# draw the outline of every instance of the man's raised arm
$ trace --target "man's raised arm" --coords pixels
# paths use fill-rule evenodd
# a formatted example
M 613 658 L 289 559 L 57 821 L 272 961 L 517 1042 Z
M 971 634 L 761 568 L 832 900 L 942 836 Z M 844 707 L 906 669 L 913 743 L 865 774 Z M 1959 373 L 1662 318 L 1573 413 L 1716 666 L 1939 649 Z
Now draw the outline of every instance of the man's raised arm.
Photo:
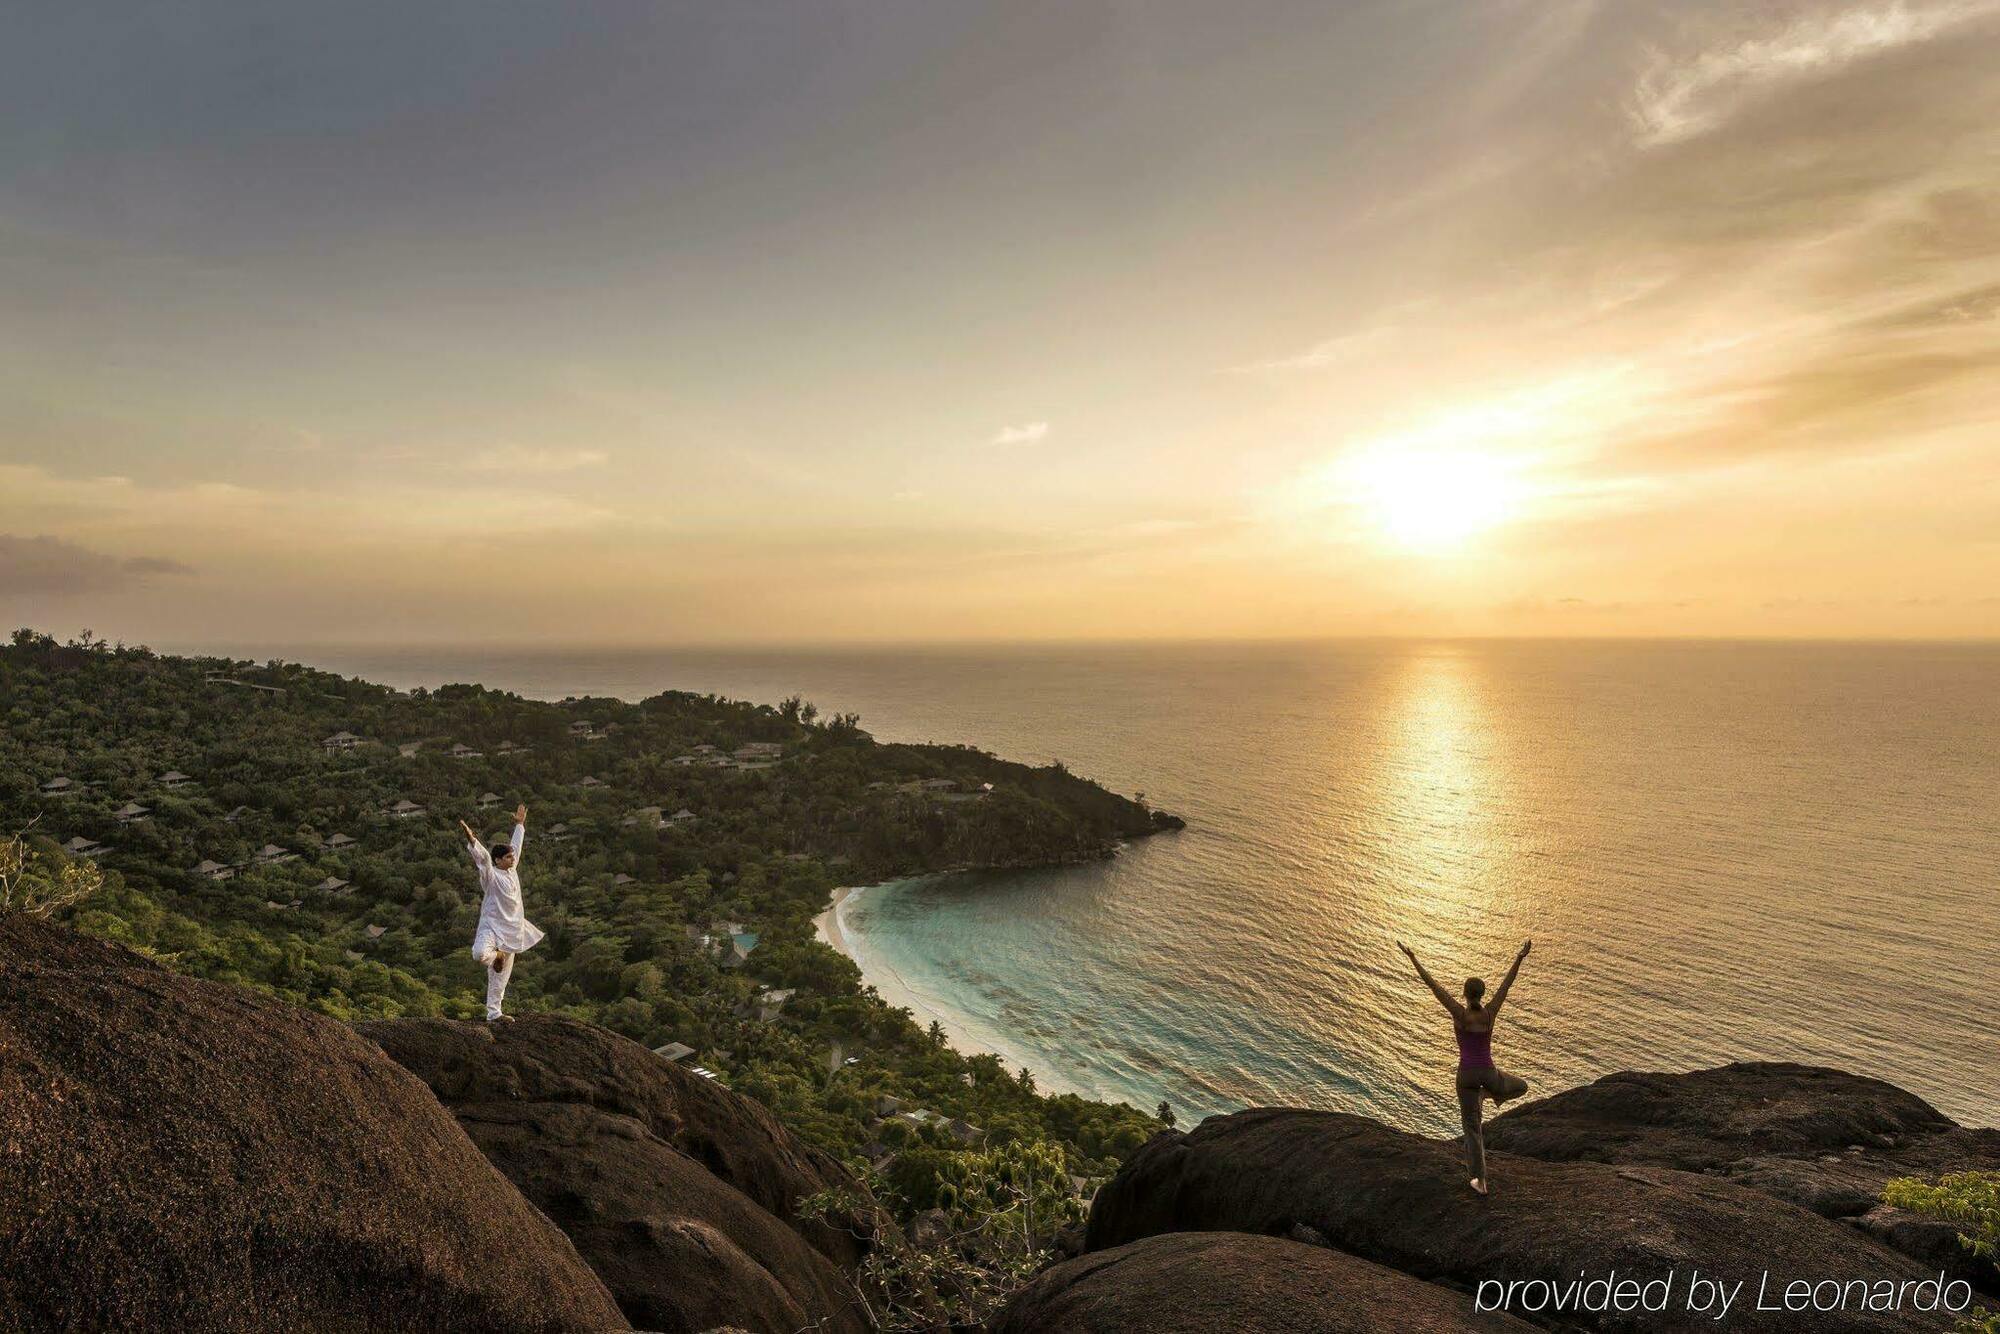
M 490 860 L 490 855 L 479 838 L 462 818 L 459 823 L 467 842 L 469 852 L 476 863 L 483 865 Z
M 510 841 L 516 865 L 518 867 L 524 844 L 527 809 L 524 803 L 518 805 L 515 814 L 515 824 Z

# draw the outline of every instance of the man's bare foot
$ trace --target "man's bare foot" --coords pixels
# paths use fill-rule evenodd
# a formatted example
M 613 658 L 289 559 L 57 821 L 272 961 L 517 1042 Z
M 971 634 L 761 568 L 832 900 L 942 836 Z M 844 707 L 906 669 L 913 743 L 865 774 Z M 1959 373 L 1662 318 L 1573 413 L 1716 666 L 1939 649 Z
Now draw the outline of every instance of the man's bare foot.
M 1472 1178 L 1469 1183 L 1472 1190 L 1483 1196 L 1488 1195 L 1488 1187 L 1485 1181 L 1481 1178 Z
M 493 971 L 498 972 L 502 971 L 507 961 L 509 956 L 502 954 L 497 954 L 489 966 Z
M 501 1022 L 513 1022 L 515 1017 L 511 1015 L 501 1014 L 499 1015 L 490 1015 L 486 1017 L 486 1022 L 490 1023 Z

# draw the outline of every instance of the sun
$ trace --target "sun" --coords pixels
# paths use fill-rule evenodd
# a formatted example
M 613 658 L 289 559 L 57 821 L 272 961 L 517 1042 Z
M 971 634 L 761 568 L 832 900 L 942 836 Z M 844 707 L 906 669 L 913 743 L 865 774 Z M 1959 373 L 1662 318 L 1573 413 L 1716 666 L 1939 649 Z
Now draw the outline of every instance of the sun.
M 1401 546 L 1424 551 L 1452 550 L 1517 516 L 1524 491 L 1510 460 L 1501 454 L 1475 449 L 1431 448 L 1385 445 L 1349 458 L 1343 470 L 1347 499 L 1371 518 L 1389 540 Z

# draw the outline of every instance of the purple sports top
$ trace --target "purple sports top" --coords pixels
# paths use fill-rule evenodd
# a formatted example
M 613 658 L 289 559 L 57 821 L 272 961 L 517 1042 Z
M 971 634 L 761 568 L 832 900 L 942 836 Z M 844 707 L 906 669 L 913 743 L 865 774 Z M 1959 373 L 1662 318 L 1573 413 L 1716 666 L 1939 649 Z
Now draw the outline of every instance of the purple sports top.
M 1459 1069 L 1491 1069 L 1495 1065 L 1491 1053 L 1492 1030 L 1476 1031 L 1454 1025 L 1454 1029 L 1459 1051 Z

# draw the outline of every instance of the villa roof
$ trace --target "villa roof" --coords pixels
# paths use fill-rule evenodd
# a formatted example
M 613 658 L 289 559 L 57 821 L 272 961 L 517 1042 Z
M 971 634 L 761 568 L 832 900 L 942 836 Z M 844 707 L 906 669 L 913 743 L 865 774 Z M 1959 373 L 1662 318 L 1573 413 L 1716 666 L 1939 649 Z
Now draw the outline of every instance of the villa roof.
M 391 807 L 391 811 L 420 811 L 424 809 L 421 805 L 406 798 L 398 801 Z
M 132 802 L 128 802 L 113 814 L 118 817 L 132 817 L 150 813 L 150 808 Z
M 351 882 L 337 877 L 329 876 L 314 888 L 322 891 L 333 891 L 348 887 Z
M 672 1042 L 653 1049 L 655 1054 L 670 1062 L 678 1062 L 694 1055 L 697 1049 L 680 1042 Z

